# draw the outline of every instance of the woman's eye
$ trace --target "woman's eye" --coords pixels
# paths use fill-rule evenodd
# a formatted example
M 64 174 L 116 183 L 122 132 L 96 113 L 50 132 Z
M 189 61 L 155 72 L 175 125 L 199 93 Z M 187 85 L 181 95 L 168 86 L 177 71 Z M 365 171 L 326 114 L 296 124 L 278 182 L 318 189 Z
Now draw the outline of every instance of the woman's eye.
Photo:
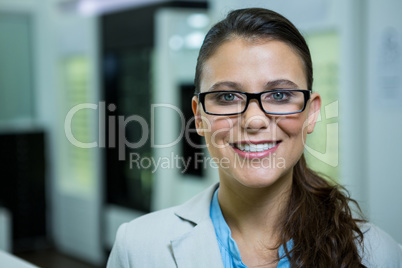
M 233 101 L 235 99 L 235 95 L 230 93 L 229 94 L 225 94 L 223 95 L 223 99 L 226 101 Z
M 283 92 L 277 92 L 273 94 L 273 98 L 276 100 L 281 100 L 285 97 Z

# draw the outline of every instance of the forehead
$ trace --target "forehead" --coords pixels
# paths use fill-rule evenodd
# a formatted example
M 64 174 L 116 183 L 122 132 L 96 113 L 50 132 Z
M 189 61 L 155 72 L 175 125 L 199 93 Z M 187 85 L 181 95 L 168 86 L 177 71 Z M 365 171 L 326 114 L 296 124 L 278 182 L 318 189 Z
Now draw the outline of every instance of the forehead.
M 307 88 L 304 65 L 300 56 L 294 50 L 291 46 L 282 41 L 265 39 L 263 40 L 236 38 L 227 41 L 218 47 L 214 54 L 207 59 L 203 67 L 201 82 L 201 91 L 205 91 L 216 83 L 223 81 L 228 81 L 258 90 L 268 82 L 276 80 L 289 80 L 296 84 L 300 88 Z

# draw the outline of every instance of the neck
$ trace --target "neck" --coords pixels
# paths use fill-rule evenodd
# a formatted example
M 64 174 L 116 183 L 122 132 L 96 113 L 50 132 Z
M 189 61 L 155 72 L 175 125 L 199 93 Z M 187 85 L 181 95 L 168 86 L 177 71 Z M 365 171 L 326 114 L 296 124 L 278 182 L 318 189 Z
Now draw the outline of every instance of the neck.
M 232 232 L 232 237 L 237 241 L 242 241 L 247 244 L 254 244 L 257 240 L 265 245 L 275 245 L 278 237 L 278 224 L 281 216 L 284 210 L 290 195 L 292 182 L 292 172 L 283 178 L 278 179 L 274 184 L 264 188 L 250 188 L 240 184 L 232 179 L 228 181 L 221 180 L 218 196 L 221 209 L 225 219 Z M 264 237 L 264 241 L 260 240 Z

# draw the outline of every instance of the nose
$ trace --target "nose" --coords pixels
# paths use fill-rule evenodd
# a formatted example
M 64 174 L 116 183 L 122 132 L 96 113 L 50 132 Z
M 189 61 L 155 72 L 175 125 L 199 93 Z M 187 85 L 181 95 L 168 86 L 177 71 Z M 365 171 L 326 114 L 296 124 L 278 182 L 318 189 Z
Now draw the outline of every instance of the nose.
M 249 104 L 245 112 L 242 114 L 241 119 L 241 124 L 242 128 L 243 128 L 250 132 L 254 132 L 259 130 L 268 128 L 269 127 L 270 119 L 268 115 L 263 111 L 256 100 L 250 100 Z

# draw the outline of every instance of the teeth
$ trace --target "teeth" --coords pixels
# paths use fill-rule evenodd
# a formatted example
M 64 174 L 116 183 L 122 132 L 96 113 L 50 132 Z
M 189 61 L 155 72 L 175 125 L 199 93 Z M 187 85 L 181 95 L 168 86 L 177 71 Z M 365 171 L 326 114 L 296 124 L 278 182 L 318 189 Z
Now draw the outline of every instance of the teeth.
M 275 144 L 277 143 L 263 143 L 261 144 L 235 144 L 235 148 L 236 147 L 242 151 L 247 152 L 261 152 L 272 148 L 277 145 Z

